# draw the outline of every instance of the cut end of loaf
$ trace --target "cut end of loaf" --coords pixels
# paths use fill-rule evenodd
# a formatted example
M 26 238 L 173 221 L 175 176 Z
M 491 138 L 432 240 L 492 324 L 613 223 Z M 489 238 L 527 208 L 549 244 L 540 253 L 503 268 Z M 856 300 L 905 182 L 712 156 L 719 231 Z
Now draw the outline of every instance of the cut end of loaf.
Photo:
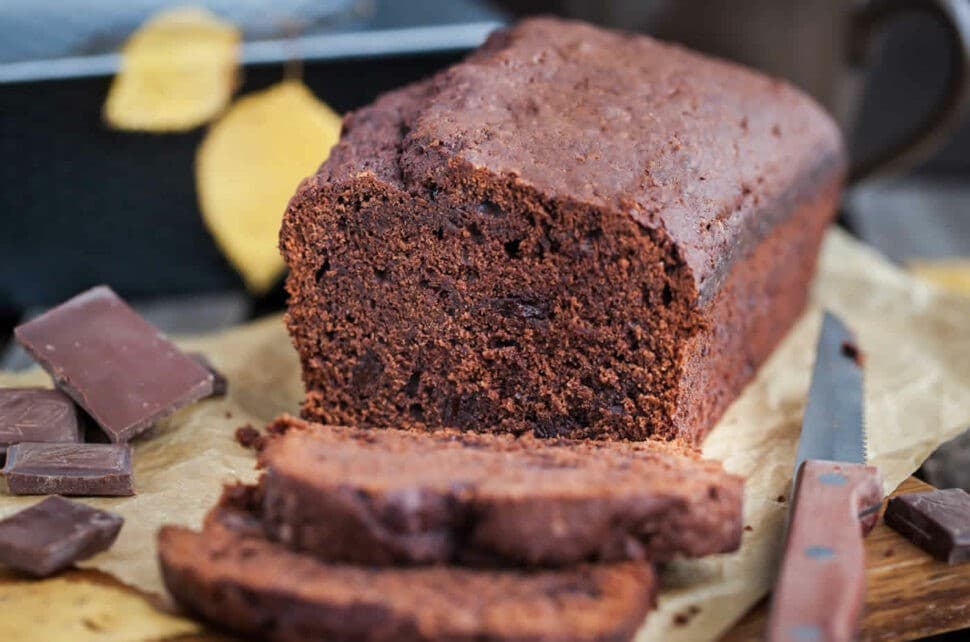
M 291 206 L 291 221 L 283 234 L 285 252 L 300 231 L 300 260 L 291 262 L 289 327 L 302 358 L 308 394 L 303 414 L 323 423 L 378 427 L 449 427 L 551 436 L 644 438 L 654 435 L 670 436 L 681 360 L 680 348 L 699 322 L 691 306 L 696 295 L 690 275 L 669 242 L 628 219 L 605 216 L 595 208 L 571 203 L 543 201 L 538 195 L 509 185 L 498 189 L 469 168 L 416 196 L 381 182 L 365 178 L 342 188 L 308 191 Z

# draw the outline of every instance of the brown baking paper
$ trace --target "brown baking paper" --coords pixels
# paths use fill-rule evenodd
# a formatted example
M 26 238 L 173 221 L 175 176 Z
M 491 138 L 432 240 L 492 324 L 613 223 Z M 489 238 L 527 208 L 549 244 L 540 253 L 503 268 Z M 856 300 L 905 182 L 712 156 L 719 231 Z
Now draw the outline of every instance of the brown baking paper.
M 952 437 L 970 421 L 970 300 L 942 293 L 896 269 L 871 250 L 836 230 L 828 234 L 813 291 L 811 307 L 706 441 L 705 454 L 723 460 L 727 469 L 746 476 L 745 524 L 751 527 L 739 553 L 698 561 L 674 563 L 666 570 L 658 610 L 651 614 L 637 639 L 703 641 L 718 637 L 768 591 L 776 564 L 786 505 L 780 500 L 787 492 L 823 305 L 841 316 L 857 333 L 866 361 L 866 407 L 871 461 L 883 471 L 887 492 L 904 480 L 938 444 Z M 83 500 L 124 515 L 126 521 L 115 547 L 81 565 L 98 568 L 142 590 L 164 594 L 155 559 L 155 532 L 164 522 L 198 526 L 226 480 L 254 480 L 253 454 L 235 443 L 233 431 L 244 422 L 259 426 L 282 411 L 296 412 L 302 395 L 298 363 L 278 316 L 216 335 L 178 342 L 187 349 L 204 351 L 229 380 L 228 397 L 201 402 L 160 423 L 153 435 L 135 442 L 136 497 Z M 0 374 L 0 385 L 49 384 L 46 376 L 37 370 L 21 375 Z M 37 498 L 0 497 L 0 517 L 33 503 Z
M 0 574 L 0 604 L 2 608 L 0 619 L 0 640 L 32 642 L 141 642 L 147 640 L 162 640 L 201 632 L 202 627 L 193 621 L 163 612 L 155 608 L 139 594 L 105 581 L 83 581 L 71 575 L 80 575 L 79 570 L 67 575 L 40 580 L 26 581 L 21 577 L 6 573 Z

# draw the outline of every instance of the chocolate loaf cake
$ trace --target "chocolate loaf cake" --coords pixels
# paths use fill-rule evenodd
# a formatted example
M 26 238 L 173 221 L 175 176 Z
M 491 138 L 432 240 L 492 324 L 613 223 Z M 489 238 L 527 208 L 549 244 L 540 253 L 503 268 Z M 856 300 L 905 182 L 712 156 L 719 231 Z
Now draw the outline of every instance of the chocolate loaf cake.
M 288 327 L 301 358 L 307 393 L 303 414 L 322 423 L 376 427 L 446 427 L 554 436 L 642 439 L 654 435 L 697 442 L 749 380 L 802 311 L 823 232 L 835 213 L 843 177 L 844 154 L 837 126 L 812 100 L 783 82 L 643 36 L 601 30 L 581 23 L 541 17 L 495 33 L 468 59 L 423 82 L 390 93 L 344 119 L 343 136 L 319 171 L 301 184 L 284 217 L 280 246 L 290 269 Z
M 717 462 L 701 460 L 693 451 L 667 442 L 578 441 L 470 433 L 450 430 L 421 433 L 391 429 L 379 431 L 314 425 L 283 417 L 270 428 L 277 434 L 259 454 L 265 473 L 254 493 L 267 535 L 294 550 L 307 551 L 325 560 L 381 565 L 444 562 L 509 566 L 559 566 L 587 561 L 649 560 L 666 561 L 676 557 L 696 557 L 735 550 L 741 542 L 742 480 L 725 472 Z
M 396 642 L 429 642 L 550 641 L 601 642 L 630 640 L 654 602 L 657 581 L 649 565 L 636 562 L 581 566 L 561 571 L 479 570 L 444 566 L 381 568 L 323 563 L 307 555 L 299 555 L 256 535 L 246 524 L 253 521 L 244 514 L 212 514 L 202 534 L 178 527 L 163 527 L 157 542 L 162 572 L 167 589 L 184 608 L 212 622 L 245 635 L 280 642 L 360 640 Z

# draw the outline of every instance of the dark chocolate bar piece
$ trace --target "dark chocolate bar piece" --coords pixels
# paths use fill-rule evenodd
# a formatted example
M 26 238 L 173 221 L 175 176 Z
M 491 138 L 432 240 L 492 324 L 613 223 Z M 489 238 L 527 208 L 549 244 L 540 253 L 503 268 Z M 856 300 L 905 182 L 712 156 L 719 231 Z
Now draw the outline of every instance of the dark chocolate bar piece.
M 55 495 L 0 521 L 0 564 L 39 577 L 45 577 L 68 567 L 77 561 L 85 559 L 110 548 L 117 536 L 123 523 L 123 518 L 113 513 L 96 509 Z
M 0 388 L 0 454 L 4 453 L 8 446 L 25 441 L 32 442 L 47 442 L 78 443 L 83 441 L 83 433 L 77 410 L 73 402 L 68 396 L 57 390 L 38 388 Z
M 945 489 L 899 495 L 889 501 L 885 514 L 886 523 L 938 559 L 952 565 L 970 560 L 970 495 L 961 489 Z
M 221 397 L 225 396 L 228 390 L 228 383 L 226 377 L 218 370 L 214 366 L 205 354 L 197 352 L 187 353 L 193 359 L 209 371 L 213 376 L 213 386 L 212 397 Z
M 120 496 L 133 495 L 131 447 L 125 444 L 58 444 L 26 442 L 14 445 L 8 449 L 6 464 L 2 470 L 10 493 L 15 495 L 48 494 L 91 496 Z
M 98 286 L 79 295 L 14 329 L 16 338 L 53 378 L 56 385 L 74 399 L 101 427 L 113 442 L 124 442 L 152 426 L 155 421 L 194 401 L 212 394 L 213 376 L 209 371 L 181 352 L 157 329 L 137 314 L 108 287 Z

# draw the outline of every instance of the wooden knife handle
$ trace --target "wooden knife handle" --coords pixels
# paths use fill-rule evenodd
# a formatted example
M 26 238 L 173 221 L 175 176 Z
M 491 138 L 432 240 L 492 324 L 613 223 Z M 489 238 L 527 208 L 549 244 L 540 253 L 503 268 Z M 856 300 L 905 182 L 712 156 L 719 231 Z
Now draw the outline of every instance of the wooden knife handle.
M 790 521 L 780 573 L 776 583 L 768 626 L 768 641 L 773 642 L 842 642 L 854 639 L 864 599 L 865 585 L 863 539 L 878 519 L 878 509 L 860 519 L 860 513 L 879 504 L 882 498 L 881 476 L 875 467 L 809 459 L 800 467 L 795 480 Z

